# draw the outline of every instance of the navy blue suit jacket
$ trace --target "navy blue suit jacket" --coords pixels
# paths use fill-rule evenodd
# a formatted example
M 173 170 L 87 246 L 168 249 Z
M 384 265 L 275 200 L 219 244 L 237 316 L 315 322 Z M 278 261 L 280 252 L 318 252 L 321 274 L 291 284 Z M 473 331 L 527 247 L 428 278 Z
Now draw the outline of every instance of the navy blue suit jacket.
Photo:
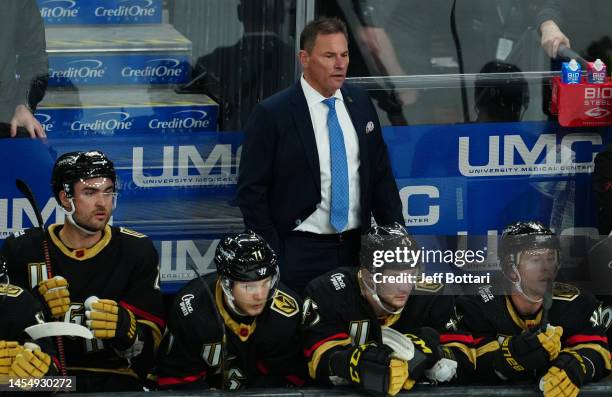
M 268 98 L 257 105 L 252 112 L 246 126 L 239 171 L 237 198 L 246 226 L 264 237 L 274 249 L 278 249 L 278 239 L 293 229 L 314 212 L 321 199 L 320 167 L 314 131 L 306 100 L 299 81 L 292 86 Z M 366 91 L 346 83 L 341 89 L 345 104 L 358 136 L 360 161 L 359 173 L 361 213 L 361 226 L 364 231 L 369 227 L 372 213 L 379 224 L 403 223 L 402 209 L 397 187 L 391 168 L 379 121 L 373 105 Z M 373 122 L 374 130 L 366 134 L 366 124 Z

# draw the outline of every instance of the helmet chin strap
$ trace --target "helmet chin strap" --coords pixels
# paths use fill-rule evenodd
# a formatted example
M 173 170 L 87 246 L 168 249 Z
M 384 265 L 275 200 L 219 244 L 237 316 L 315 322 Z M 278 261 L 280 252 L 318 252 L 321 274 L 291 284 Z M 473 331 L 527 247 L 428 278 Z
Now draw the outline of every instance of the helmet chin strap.
M 74 214 L 76 209 L 74 203 L 73 198 L 69 198 L 69 201 L 71 205 L 71 207 L 70 211 L 66 210 L 62 205 L 62 209 L 65 213 L 70 223 L 80 231 L 88 235 L 94 235 L 99 231 L 91 230 L 82 225 L 78 224 L 78 222 L 73 218 L 73 214 Z
M 235 299 L 233 295 L 229 289 L 229 286 L 222 280 L 221 284 L 222 290 L 227 302 L 229 307 L 236 315 L 244 317 L 248 315 L 240 311 L 236 305 L 234 304 Z
M 543 297 L 542 297 L 538 299 L 534 299 L 527 295 L 524 291 L 522 287 L 521 282 L 522 280 L 519 272 L 515 265 L 513 265 L 513 269 L 515 273 L 517 276 L 517 281 L 511 281 L 514 287 L 517 291 L 518 292 L 529 301 L 532 303 L 539 303 L 543 301 Z
M 374 301 L 380 309 L 389 314 L 395 315 L 401 313 L 403 309 L 403 307 L 399 309 L 395 310 L 388 309 L 383 302 L 382 302 L 375 289 L 370 286 L 368 282 L 362 277 L 361 271 L 359 271 L 359 277 L 361 280 L 363 285 L 371 296 Z

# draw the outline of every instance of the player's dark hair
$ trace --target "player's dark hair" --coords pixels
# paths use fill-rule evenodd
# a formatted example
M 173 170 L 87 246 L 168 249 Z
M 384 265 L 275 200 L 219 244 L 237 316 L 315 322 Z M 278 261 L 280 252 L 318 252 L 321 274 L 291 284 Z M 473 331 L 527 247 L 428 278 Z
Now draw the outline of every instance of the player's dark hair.
M 300 36 L 300 50 L 306 50 L 309 54 L 312 50 L 318 34 L 325 35 L 339 33 L 343 33 L 348 42 L 348 33 L 346 25 L 343 21 L 336 17 L 323 17 L 309 22 L 304 28 Z

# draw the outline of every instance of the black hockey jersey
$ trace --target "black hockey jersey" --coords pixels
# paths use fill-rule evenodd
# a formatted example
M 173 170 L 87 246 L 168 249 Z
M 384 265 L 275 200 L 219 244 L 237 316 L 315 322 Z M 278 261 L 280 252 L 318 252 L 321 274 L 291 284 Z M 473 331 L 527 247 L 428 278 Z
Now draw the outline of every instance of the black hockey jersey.
M 539 379 L 543 374 L 531 371 L 502 358 L 503 351 L 499 341 L 508 336 L 517 335 L 524 331 L 540 326 L 542 315 L 542 308 L 533 316 L 526 318 L 519 315 L 509 296 L 496 294 L 494 286 L 480 286 L 478 295 L 458 297 L 456 301 L 456 321 L 462 329 L 472 332 L 476 352 L 477 372 L 479 381 L 486 383 L 495 383 L 506 379 L 521 380 Z M 576 350 L 582 355 L 587 357 L 595 366 L 594 381 L 610 373 L 610 354 L 605 330 L 596 314 L 601 304 L 592 296 L 569 284 L 553 283 L 553 302 L 548 315 L 548 324 L 563 327 L 562 349 Z
M 398 314 L 388 316 L 384 319 L 377 318 L 369 303 L 362 295 L 358 280 L 358 268 L 339 268 L 316 278 L 306 287 L 303 312 L 305 340 L 304 354 L 308 362 L 309 375 L 320 383 L 327 384 L 329 377 L 329 359 L 334 351 L 371 342 L 382 344 L 381 325 L 386 325 L 404 334 L 412 332 L 416 329 L 429 326 L 440 332 L 440 342 L 452 349 L 458 363 L 457 374 L 460 381 L 470 379 L 474 366 L 472 343 L 471 335 L 457 330 L 447 330 L 451 327 L 449 323 L 453 309 L 453 296 L 443 294 L 443 284 L 417 284 L 402 311 Z
M 63 244 L 58 236 L 62 225 L 51 225 L 46 234 L 49 247 L 53 276 L 59 275 L 67 279 L 69 286 L 71 305 L 63 320 L 85 325 L 84 301 L 91 296 L 114 300 L 134 313 L 138 322 L 150 330 L 154 346 L 159 343 L 164 322 L 162 318 L 162 299 L 159 287 L 158 255 L 150 240 L 145 235 L 123 228 L 106 226 L 102 239 L 91 248 L 73 250 Z M 42 235 L 39 229 L 27 229 L 7 238 L 2 250 L 8 263 L 8 271 L 12 282 L 24 288 L 35 290 L 39 282 L 47 278 L 47 269 L 44 259 L 42 240 Z M 101 372 L 109 372 L 131 376 L 136 376 L 134 363 L 130 366 L 127 360 L 118 356 L 110 345 L 99 339 L 88 340 L 64 338 L 66 364 L 70 375 L 70 370 Z
M 7 286 L 0 284 L 0 317 L 2 326 L 0 328 L 0 340 L 16 341 L 22 344 L 28 339 L 27 334 L 25 334 L 24 329 L 32 325 L 44 323 L 44 318 L 41 309 L 39 301 L 27 291 L 15 285 L 8 284 Z
M 191 281 L 177 294 L 168 316 L 167 332 L 160 347 L 156 371 L 158 385 L 162 388 L 200 388 L 204 386 L 221 387 L 221 362 L 225 359 L 226 385 L 230 390 L 252 387 L 279 387 L 289 384 L 300 385 L 304 383 L 306 368 L 300 349 L 299 334 L 301 299 L 281 284 L 275 292 L 271 301 L 258 317 L 237 316 L 223 303 L 222 290 L 215 273 Z M 213 307 L 218 308 L 225 327 L 226 337 L 226 353 L 222 352 L 222 332 Z M 206 282 L 215 297 L 214 304 L 202 284 Z

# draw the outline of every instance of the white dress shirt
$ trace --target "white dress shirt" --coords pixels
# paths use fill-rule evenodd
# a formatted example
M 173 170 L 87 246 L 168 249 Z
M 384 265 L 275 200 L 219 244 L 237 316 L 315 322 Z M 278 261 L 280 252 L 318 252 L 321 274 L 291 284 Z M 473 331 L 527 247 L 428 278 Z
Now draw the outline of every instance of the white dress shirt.
M 321 201 L 314 212 L 293 230 L 304 231 L 320 234 L 331 234 L 353 229 L 360 227 L 360 195 L 359 172 L 360 160 L 357 134 L 345 105 L 341 91 L 337 90 L 334 94 L 336 98 L 335 107 L 339 123 L 343 133 L 347 158 L 349 183 L 349 202 L 348 223 L 344 230 L 338 232 L 330 223 L 331 175 L 329 133 L 327 122 L 329 107 L 321 101 L 326 99 L 307 82 L 302 75 L 301 84 L 307 103 L 313 127 L 316 142 L 320 168 L 321 194 Z

